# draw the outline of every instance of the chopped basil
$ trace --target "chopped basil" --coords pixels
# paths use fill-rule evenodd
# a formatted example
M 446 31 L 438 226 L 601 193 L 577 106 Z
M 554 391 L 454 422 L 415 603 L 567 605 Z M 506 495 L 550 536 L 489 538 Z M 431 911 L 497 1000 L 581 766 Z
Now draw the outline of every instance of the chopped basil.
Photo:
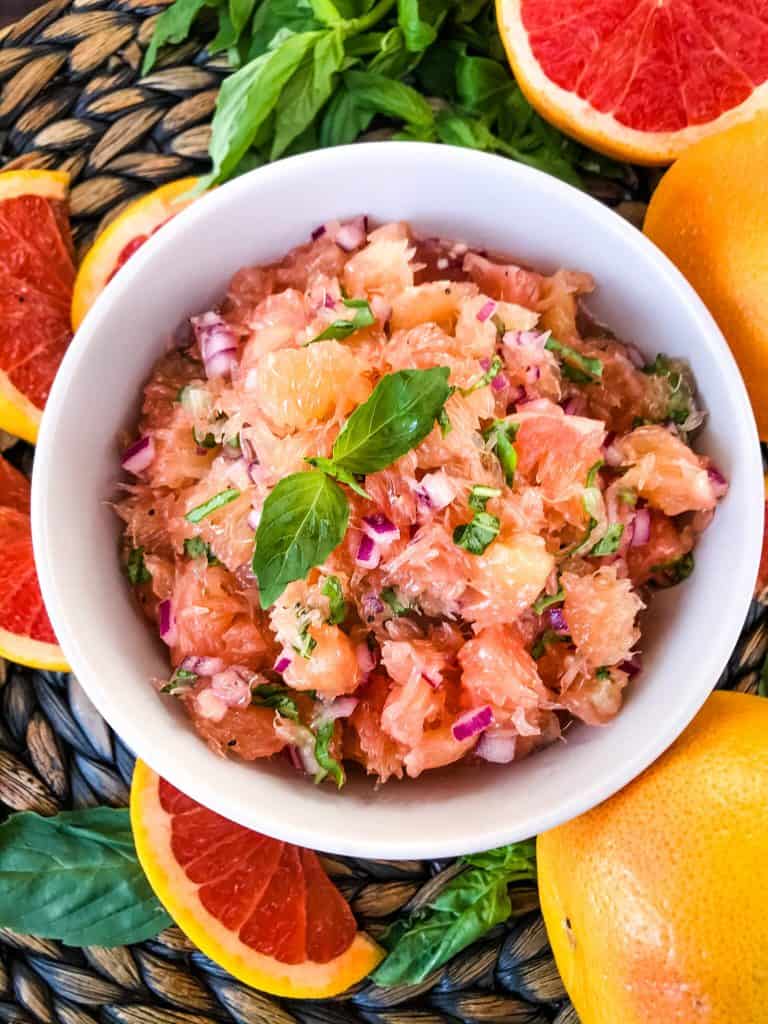
M 195 524 L 199 522 L 212 513 L 239 497 L 240 493 L 239 489 L 227 489 L 213 496 L 205 502 L 186 513 L 185 518 L 188 522 Z
M 152 576 L 146 566 L 144 559 L 144 547 L 140 546 L 130 550 L 125 567 L 126 574 L 131 584 L 136 585 L 148 583 L 152 580 Z
M 213 553 L 209 544 L 205 542 L 200 537 L 186 538 L 184 544 L 184 550 L 186 555 L 192 559 L 201 558 L 206 558 L 209 565 L 220 565 L 218 558 Z
M 299 714 L 298 707 L 288 688 L 284 685 L 275 683 L 276 684 L 263 684 L 253 689 L 251 697 L 251 703 L 256 706 L 267 707 L 276 710 L 281 716 L 295 721 L 299 721 Z
M 195 426 L 192 427 L 192 436 L 197 446 L 202 448 L 209 449 L 217 447 L 219 443 L 212 432 L 207 432 L 203 438 L 198 437 Z
M 467 396 L 479 389 L 489 384 L 499 373 L 503 367 L 503 363 L 500 357 L 494 356 L 489 368 L 475 383 L 465 388 L 461 388 L 460 392 L 463 396 Z
M 363 300 L 343 298 L 342 302 L 347 307 L 355 310 L 352 319 L 339 319 L 334 321 L 316 337 L 305 343 L 305 347 L 316 342 L 327 340 L 344 340 L 356 331 L 370 326 L 376 322 L 376 318 L 373 313 L 368 302 Z
M 409 613 L 412 610 L 410 606 L 403 603 L 398 596 L 394 588 L 389 587 L 382 590 L 380 595 L 381 600 L 385 602 L 392 612 L 394 616 L 399 617 Z
M 160 690 L 161 693 L 173 696 L 179 696 L 189 691 L 194 685 L 197 679 L 197 675 L 193 672 L 179 668 L 172 673 L 168 682 L 163 685 Z
M 652 567 L 653 578 L 652 582 L 658 587 L 665 588 L 675 586 L 690 576 L 694 568 L 694 557 L 692 553 L 688 553 L 680 558 L 670 562 L 656 565 Z
M 482 554 L 497 536 L 500 530 L 500 521 L 497 517 L 486 512 L 476 512 L 471 522 L 456 527 L 453 533 L 453 540 L 455 544 L 472 554 L 478 555 Z
M 501 495 L 501 489 L 483 485 L 474 485 L 471 489 L 468 501 L 469 507 L 475 511 L 480 512 L 484 512 L 488 501 Z
M 614 554 L 619 548 L 624 529 L 624 525 L 619 523 L 613 523 L 607 530 L 603 537 L 592 548 L 588 553 L 593 556 L 605 556 Z
M 671 359 L 661 353 L 656 356 L 654 362 L 644 367 L 643 372 L 647 374 L 665 378 L 669 389 L 669 396 L 666 414 L 666 419 L 679 425 L 683 425 L 695 411 L 692 387 L 685 372 L 687 368 L 683 362 Z
M 507 486 L 513 486 L 517 463 L 517 455 L 513 442 L 520 428 L 518 424 L 506 422 L 502 420 L 496 420 L 484 431 L 483 436 L 486 440 L 491 442 L 502 469 Z
M 317 645 L 317 641 L 308 633 L 308 626 L 299 633 L 297 644 L 293 644 L 293 649 L 308 661 Z
M 600 666 L 595 673 L 595 677 L 599 680 L 605 680 L 611 678 L 611 674 L 609 668 L 605 666 Z
M 236 450 L 240 450 L 241 448 L 240 438 L 238 434 L 236 434 L 225 441 L 225 445 Z
M 451 431 L 453 429 L 452 424 L 444 407 L 443 407 L 438 414 L 437 421 L 443 438 L 445 438 Z
M 586 487 L 591 488 L 595 486 L 598 473 L 604 464 L 604 460 L 599 460 L 589 469 L 586 481 Z
M 557 642 L 560 643 L 570 643 L 570 636 L 559 634 L 552 630 L 545 630 L 531 649 L 531 654 L 534 659 L 539 659 L 545 654 L 550 644 Z
M 345 621 L 347 613 L 347 606 L 344 596 L 341 584 L 337 576 L 334 575 L 327 578 L 322 589 L 321 593 L 329 599 L 329 614 L 328 623 L 332 625 L 339 625 Z
M 603 372 L 603 365 L 600 359 L 585 356 L 575 349 L 558 341 L 554 337 L 549 337 L 545 344 L 546 349 L 553 352 L 559 357 L 562 375 L 566 378 L 576 383 L 587 383 L 601 379 Z
M 328 721 L 319 725 L 315 733 L 315 745 L 314 754 L 320 768 L 314 779 L 317 784 L 330 775 L 336 783 L 337 788 L 341 789 L 346 781 L 343 765 L 330 754 L 330 745 L 334 736 L 334 721 Z
M 542 595 L 533 603 L 532 608 L 535 613 L 540 614 L 549 607 L 563 602 L 565 597 L 562 587 L 560 587 L 555 595 Z

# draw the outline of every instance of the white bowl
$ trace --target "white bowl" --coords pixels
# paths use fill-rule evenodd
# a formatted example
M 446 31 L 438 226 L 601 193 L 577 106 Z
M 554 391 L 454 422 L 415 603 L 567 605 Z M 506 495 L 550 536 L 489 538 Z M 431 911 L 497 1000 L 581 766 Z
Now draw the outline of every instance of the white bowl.
M 714 687 L 740 633 L 754 585 L 762 524 L 762 476 L 754 418 L 735 362 L 707 310 L 673 265 L 637 230 L 584 194 L 550 177 L 507 160 L 457 148 L 410 143 L 377 143 L 305 154 L 249 173 L 198 201 L 148 242 L 100 296 L 68 350 L 48 401 L 37 449 L 33 490 L 34 547 L 43 592 L 53 625 L 70 665 L 101 713 L 134 752 L 183 791 L 227 817 L 274 836 L 316 849 L 373 858 L 442 857 L 488 848 L 534 835 L 593 807 L 631 780 L 677 737 Z M 689 359 L 710 416 L 696 447 L 712 456 L 730 481 L 729 493 L 696 551 L 697 569 L 685 584 L 657 596 L 644 627 L 645 672 L 630 688 L 621 714 L 605 728 L 574 727 L 567 740 L 510 767 L 457 766 L 376 789 L 364 779 L 354 780 L 341 792 L 302 780 L 285 763 L 245 763 L 217 758 L 199 739 L 174 701 L 158 697 L 148 680 L 168 673 L 167 653 L 138 612 L 117 561 L 119 521 L 107 503 L 121 474 L 115 439 L 120 430 L 135 424 L 141 389 L 170 332 L 184 316 L 207 308 L 221 298 L 232 274 L 244 265 L 273 260 L 306 238 L 315 224 L 364 212 L 381 221 L 408 219 L 417 230 L 497 250 L 547 272 L 563 266 L 592 272 L 599 286 L 590 306 L 601 319 L 651 357 L 660 351 Z

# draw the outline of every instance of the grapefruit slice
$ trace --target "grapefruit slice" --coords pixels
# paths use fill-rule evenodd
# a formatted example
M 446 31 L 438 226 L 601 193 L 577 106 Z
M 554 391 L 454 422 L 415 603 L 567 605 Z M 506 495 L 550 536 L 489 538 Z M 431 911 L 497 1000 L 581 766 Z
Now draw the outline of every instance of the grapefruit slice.
M 67 207 L 68 176 L 62 172 L 22 170 L 0 174 L 0 428 L 34 443 L 42 411 L 59 364 L 71 337 L 69 310 L 75 273 Z
M 358 932 L 349 906 L 327 876 L 314 852 L 272 839 L 227 820 L 181 793 L 141 761 L 136 762 L 131 791 L 131 820 L 138 857 L 152 887 L 176 923 L 204 953 L 244 983 L 273 994 L 297 998 L 323 998 L 336 995 L 366 976 L 382 960 L 383 952 L 367 935 Z
M 30 489 L 28 480 L 4 459 L 0 458 L 0 550 L 4 553 L 0 563 L 0 657 L 35 668 L 59 671 L 67 671 L 68 667 L 56 638 L 45 610 L 34 564 L 29 513 Z
M 86 313 L 105 286 L 142 244 L 196 197 L 188 195 L 198 180 L 190 177 L 166 184 L 130 204 L 97 238 L 83 260 L 76 278 L 72 300 L 71 321 L 73 330 L 77 330 Z
M 548 120 L 591 147 L 618 158 L 646 164 L 661 164 L 671 161 L 695 141 L 753 115 L 768 104 L 768 8 L 763 4 L 723 0 L 566 0 L 496 0 L 499 29 L 517 81 L 532 105 Z

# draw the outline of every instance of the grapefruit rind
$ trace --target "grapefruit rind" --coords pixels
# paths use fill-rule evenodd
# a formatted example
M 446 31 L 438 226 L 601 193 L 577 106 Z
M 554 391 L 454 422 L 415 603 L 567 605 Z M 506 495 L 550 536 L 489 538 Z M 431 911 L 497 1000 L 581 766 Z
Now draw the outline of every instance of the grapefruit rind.
M 32 170 L 18 170 L 0 173 L 0 201 L 26 195 L 34 195 L 53 200 L 66 200 L 68 195 L 69 181 L 69 175 L 62 171 Z
M 36 444 L 42 413 L 27 397 L 14 386 L 6 374 L 0 370 L 0 429 L 1 429 L 32 444 Z
M 162 807 L 159 798 L 159 776 L 141 760 L 137 759 L 132 782 L 130 804 L 131 823 L 139 861 L 156 895 L 179 927 L 202 952 L 247 985 L 274 995 L 293 998 L 327 998 L 341 993 L 370 973 L 384 957 L 384 951 L 366 935 L 358 932 L 349 948 L 339 956 L 326 963 L 286 964 L 258 952 L 243 944 L 236 935 L 206 910 L 197 897 L 198 886 L 189 880 L 171 852 L 171 818 Z
M 533 53 L 521 16 L 521 0 L 496 0 L 496 10 L 499 32 L 516 80 L 528 101 L 544 118 L 565 133 L 585 144 L 613 158 L 652 166 L 670 163 L 695 142 L 740 122 L 746 121 L 768 106 L 768 81 L 756 87 L 745 101 L 724 112 L 714 120 L 668 132 L 648 132 L 630 128 L 608 113 L 600 112 L 576 93 L 562 88 L 547 76 Z
M 192 202 L 197 196 L 188 195 L 197 183 L 197 178 L 188 177 L 164 185 L 128 205 L 124 211 L 112 221 L 98 237 L 84 258 L 76 276 L 73 293 L 71 316 L 73 330 L 77 330 L 83 319 L 97 297 L 109 281 L 121 253 L 128 244 L 140 235 L 149 234 Z
M 0 658 L 35 669 L 53 671 L 70 671 L 60 646 L 40 641 L 0 629 Z

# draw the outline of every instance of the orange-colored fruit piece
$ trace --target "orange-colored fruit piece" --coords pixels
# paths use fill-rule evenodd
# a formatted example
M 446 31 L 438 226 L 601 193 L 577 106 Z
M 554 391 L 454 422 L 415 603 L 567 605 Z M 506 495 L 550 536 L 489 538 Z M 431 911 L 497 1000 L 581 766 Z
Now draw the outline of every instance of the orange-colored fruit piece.
M 715 692 L 677 742 L 634 782 L 588 813 L 539 837 L 537 849 L 539 888 L 545 922 L 560 973 L 582 1024 L 727 1024 L 768 1022 L 768 977 L 762 969 L 763 952 L 768 944 L 768 924 L 764 896 L 768 883 L 768 700 L 739 693 Z
M 0 657 L 35 668 L 66 671 L 68 667 L 57 641 L 44 607 L 34 563 L 29 512 L 30 488 L 28 480 L 4 459 L 0 457 L 0 549 L 4 553 L 0 563 Z
M 115 218 L 97 238 L 83 260 L 77 274 L 71 306 L 71 321 L 73 330 L 77 330 L 85 315 L 108 282 L 147 239 L 197 197 L 189 194 L 196 184 L 196 178 L 184 178 L 164 185 L 131 203 L 119 216 Z
M 246 984 L 274 994 L 297 998 L 324 998 L 340 993 L 368 974 L 380 961 L 384 953 L 367 935 L 358 932 L 349 906 L 327 876 L 315 853 L 268 837 L 231 822 L 197 803 L 167 783 L 142 762 L 137 760 L 131 791 L 131 821 L 139 860 L 156 894 L 179 926 L 204 953 Z
M 671 161 L 693 143 L 748 117 L 768 105 L 768 13 L 762 5 L 746 5 L 735 0 L 604 0 L 592 3 L 581 0 L 497 0 L 497 16 L 500 33 L 516 78 L 529 101 L 548 120 L 586 144 L 619 159 L 657 165 Z
M 42 171 L 16 171 L 0 174 L 0 428 L 35 443 L 41 414 L 58 366 L 71 338 L 68 312 L 75 273 L 67 207 L 68 176 L 62 172 Z
M 738 125 L 694 146 L 665 174 L 648 207 L 643 231 L 679 268 L 699 294 L 717 322 L 735 356 L 749 393 L 761 438 L 768 442 L 768 305 L 764 299 L 768 290 L 768 195 L 754 168 L 765 166 L 768 159 L 768 114 L 761 114 L 746 124 Z

